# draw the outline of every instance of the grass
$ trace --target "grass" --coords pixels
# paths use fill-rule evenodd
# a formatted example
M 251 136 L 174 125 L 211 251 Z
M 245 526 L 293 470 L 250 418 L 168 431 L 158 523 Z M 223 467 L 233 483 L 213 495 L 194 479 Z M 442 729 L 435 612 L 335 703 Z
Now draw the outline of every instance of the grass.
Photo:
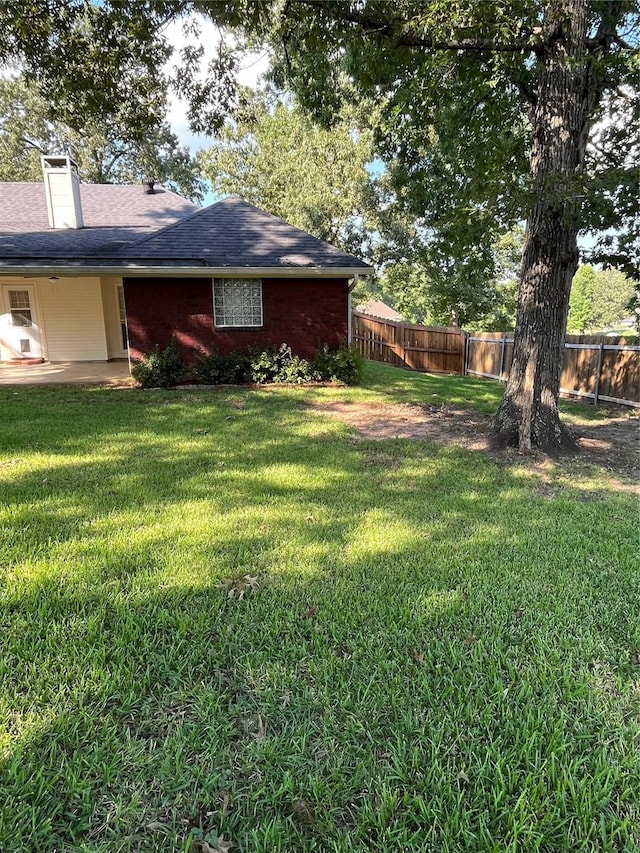
M 357 442 L 342 424 L 307 411 L 304 404 L 317 399 L 448 402 L 490 411 L 500 398 L 500 385 L 479 380 L 422 376 L 369 365 L 364 387 L 160 392 L 74 388 L 0 388 L 0 625 L 0 850 L 5 851 L 196 851 L 195 835 L 223 833 L 239 851 L 636 851 L 640 849 L 640 642 L 637 504 L 602 471 L 562 474 L 543 490 L 537 469 L 423 441 Z

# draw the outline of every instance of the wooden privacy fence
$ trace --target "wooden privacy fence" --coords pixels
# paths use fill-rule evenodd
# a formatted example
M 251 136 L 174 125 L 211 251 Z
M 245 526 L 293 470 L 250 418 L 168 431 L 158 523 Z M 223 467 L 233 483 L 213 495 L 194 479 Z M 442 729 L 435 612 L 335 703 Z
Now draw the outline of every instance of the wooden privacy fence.
M 460 329 L 428 327 L 381 319 L 357 312 L 352 312 L 352 340 L 365 358 L 418 371 L 482 376 L 506 381 L 513 357 L 513 333 L 466 333 Z M 625 339 L 584 335 L 566 337 L 561 384 L 562 393 L 598 401 L 611 402 L 640 408 L 640 346 L 626 343 Z
M 465 334 L 461 329 L 428 327 L 375 318 L 358 312 L 352 312 L 352 339 L 365 358 L 418 371 L 462 374 L 464 369 Z
M 614 338 L 602 336 L 575 335 L 566 337 L 561 382 L 561 393 L 592 399 L 596 404 L 602 400 L 640 408 L 640 346 L 627 344 L 624 338 Z M 477 333 L 468 335 L 467 342 L 466 373 L 506 381 L 513 357 L 513 333 Z

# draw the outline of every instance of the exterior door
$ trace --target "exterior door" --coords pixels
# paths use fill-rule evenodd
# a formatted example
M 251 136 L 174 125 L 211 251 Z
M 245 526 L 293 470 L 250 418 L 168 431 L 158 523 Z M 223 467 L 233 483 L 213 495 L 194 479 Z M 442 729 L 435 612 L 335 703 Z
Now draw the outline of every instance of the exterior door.
M 20 284 L 3 286 L 3 304 L 2 325 L 0 332 L 0 347 L 3 359 L 8 360 L 24 358 L 42 358 L 41 334 L 35 304 L 35 288 L 31 285 Z

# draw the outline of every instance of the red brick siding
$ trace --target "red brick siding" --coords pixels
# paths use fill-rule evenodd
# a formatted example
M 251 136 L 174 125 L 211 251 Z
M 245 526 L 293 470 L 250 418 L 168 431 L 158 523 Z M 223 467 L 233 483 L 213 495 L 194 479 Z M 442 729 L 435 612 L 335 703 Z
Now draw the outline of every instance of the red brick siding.
M 198 349 L 207 351 L 214 348 L 226 352 L 236 349 L 263 348 L 287 343 L 297 355 L 312 358 L 319 344 L 339 345 L 348 338 L 348 281 L 344 279 L 262 279 L 263 327 L 247 329 L 218 329 L 214 327 L 212 281 L 207 279 L 123 279 L 131 358 L 138 359 L 151 350 L 156 343 L 165 348 L 173 335 L 184 358 L 190 360 Z

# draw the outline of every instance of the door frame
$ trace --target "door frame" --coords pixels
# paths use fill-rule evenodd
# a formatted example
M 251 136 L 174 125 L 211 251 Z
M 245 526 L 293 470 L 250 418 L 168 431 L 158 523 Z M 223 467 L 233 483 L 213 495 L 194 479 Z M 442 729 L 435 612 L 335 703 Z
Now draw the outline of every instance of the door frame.
M 7 360 L 30 359 L 37 359 L 44 358 L 46 347 L 42 323 L 36 283 L 20 281 L 5 282 L 1 285 L 2 297 L 0 304 L 0 308 L 2 312 L 2 349 L 6 351 Z M 27 291 L 29 295 L 29 309 L 31 313 L 32 325 L 27 327 L 12 326 L 11 319 L 10 291 Z M 19 342 L 23 339 L 29 340 L 30 350 L 23 353 Z M 20 329 L 25 329 L 21 337 Z

